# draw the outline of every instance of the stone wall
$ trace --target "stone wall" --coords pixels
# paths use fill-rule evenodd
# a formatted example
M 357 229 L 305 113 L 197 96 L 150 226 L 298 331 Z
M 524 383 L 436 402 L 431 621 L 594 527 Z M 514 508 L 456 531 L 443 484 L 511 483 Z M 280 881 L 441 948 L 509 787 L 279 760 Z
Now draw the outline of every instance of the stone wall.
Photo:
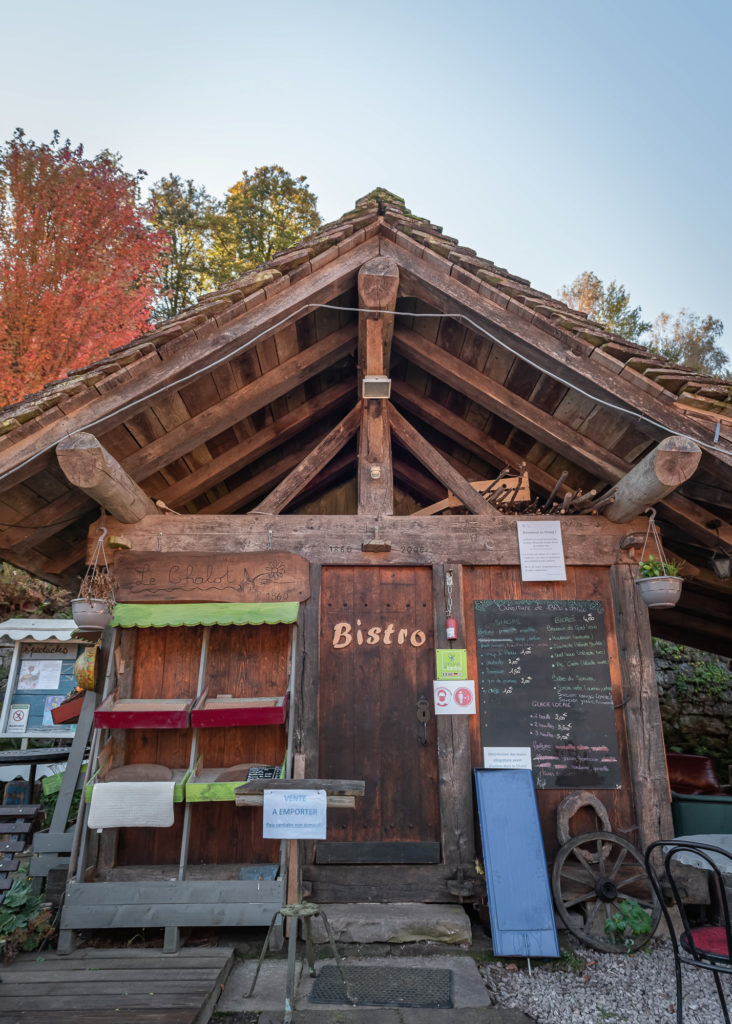
M 714 759 L 720 783 L 729 782 L 729 766 L 732 762 L 732 671 L 730 660 L 665 641 L 654 640 L 657 679 L 666 747 L 671 752 L 708 755 Z

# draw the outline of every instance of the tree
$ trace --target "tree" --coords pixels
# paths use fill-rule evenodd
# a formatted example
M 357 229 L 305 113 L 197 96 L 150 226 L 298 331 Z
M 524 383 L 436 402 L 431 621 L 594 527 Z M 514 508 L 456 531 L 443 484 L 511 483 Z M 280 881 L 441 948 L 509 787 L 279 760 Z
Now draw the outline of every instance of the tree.
M 316 230 L 323 222 L 316 208 L 317 198 L 310 190 L 305 176 L 293 177 L 279 165 L 257 167 L 252 174 L 244 170 L 241 179 L 228 190 L 213 236 L 210 263 L 211 272 L 216 285 L 220 286 L 262 263 L 270 260 L 276 253 L 297 243 L 303 236 Z
M 129 174 L 122 169 L 119 157 L 106 151 L 92 159 L 84 158 L 82 145 L 73 148 L 68 140 L 61 143 L 57 131 L 49 144 L 36 145 L 19 128 L 0 151 L 0 404 L 15 401 L 72 368 L 80 367 L 139 336 L 147 326 L 154 299 L 156 269 L 165 252 L 166 238 L 149 226 L 150 209 L 140 201 L 140 183 L 145 173 Z
M 624 287 L 614 280 L 606 287 L 600 279 L 591 271 L 584 271 L 569 286 L 565 286 L 560 290 L 559 297 L 569 306 L 588 315 L 593 321 L 635 343 L 650 328 L 651 324 L 642 320 L 641 306 L 631 307 L 629 294 Z
M 151 189 L 151 199 L 154 205 L 153 224 L 168 235 L 170 242 L 168 259 L 160 271 L 157 284 L 159 297 L 155 313 L 156 320 L 174 316 L 195 302 L 196 297 L 213 285 L 208 265 L 211 234 L 216 219 L 218 204 L 203 187 L 196 186 L 191 179 L 184 181 L 177 175 L 170 174 L 154 184 Z
M 702 317 L 683 308 L 674 320 L 669 313 L 661 313 L 654 322 L 651 332 L 649 346 L 652 351 L 656 352 L 674 362 L 683 364 L 697 371 L 720 376 L 729 364 L 729 357 L 716 343 L 723 333 L 723 322 L 709 315 Z

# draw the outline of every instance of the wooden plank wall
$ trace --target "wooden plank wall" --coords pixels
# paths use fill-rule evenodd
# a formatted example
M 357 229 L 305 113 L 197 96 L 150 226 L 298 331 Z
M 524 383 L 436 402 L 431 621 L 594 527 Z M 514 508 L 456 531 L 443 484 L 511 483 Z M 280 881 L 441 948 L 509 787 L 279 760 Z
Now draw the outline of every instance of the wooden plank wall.
M 567 582 L 535 583 L 522 583 L 519 567 L 470 567 L 464 569 L 464 605 L 469 677 L 478 680 L 475 623 L 473 601 L 484 599 L 585 600 L 601 600 L 604 606 L 610 672 L 616 715 L 622 789 L 593 791 L 607 808 L 612 828 L 636 844 L 640 840 L 636 828 L 638 822 L 634 806 L 624 712 L 622 705 L 624 700 L 609 574 L 605 567 L 567 566 Z M 560 802 L 575 790 L 538 790 L 537 795 L 542 831 L 547 857 L 551 860 L 559 846 L 556 835 L 556 810 Z M 482 766 L 482 753 L 479 717 L 471 717 L 471 745 L 473 766 Z M 594 814 L 582 811 L 572 821 L 572 833 L 594 830 L 598 827 Z

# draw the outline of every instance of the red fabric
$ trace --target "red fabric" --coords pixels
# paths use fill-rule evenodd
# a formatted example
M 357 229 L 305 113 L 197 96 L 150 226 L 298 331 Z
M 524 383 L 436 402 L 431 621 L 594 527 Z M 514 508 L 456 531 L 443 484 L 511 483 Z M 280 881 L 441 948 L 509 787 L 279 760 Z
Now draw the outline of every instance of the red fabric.
M 717 778 L 712 760 L 705 756 L 668 753 L 667 759 L 670 787 L 673 792 L 684 795 L 715 794 L 721 792 L 719 782 Z
M 730 958 L 730 952 L 728 947 L 725 927 L 713 926 L 704 926 L 690 930 L 690 934 L 697 952 Z M 682 943 L 687 950 L 691 951 L 688 933 L 682 936 Z

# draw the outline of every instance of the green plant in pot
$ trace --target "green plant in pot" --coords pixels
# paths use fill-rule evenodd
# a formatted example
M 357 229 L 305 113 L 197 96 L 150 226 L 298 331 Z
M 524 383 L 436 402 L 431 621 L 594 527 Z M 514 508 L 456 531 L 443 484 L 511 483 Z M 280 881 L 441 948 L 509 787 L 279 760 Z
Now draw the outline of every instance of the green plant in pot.
M 639 594 L 647 606 L 654 608 L 666 608 L 675 606 L 679 599 L 682 590 L 683 580 L 680 574 L 682 568 L 681 563 L 666 560 L 655 525 L 655 510 L 652 509 L 645 543 L 639 564 L 636 585 Z M 651 535 L 657 550 L 657 554 L 649 553 L 646 557 L 646 548 Z

